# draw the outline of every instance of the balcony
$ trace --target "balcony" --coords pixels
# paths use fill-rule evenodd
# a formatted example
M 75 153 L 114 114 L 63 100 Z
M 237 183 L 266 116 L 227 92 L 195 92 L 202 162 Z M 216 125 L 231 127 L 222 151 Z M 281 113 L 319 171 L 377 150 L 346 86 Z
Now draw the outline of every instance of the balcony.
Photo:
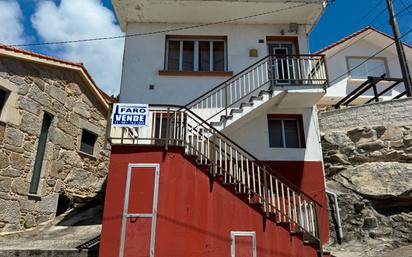
M 231 23 L 254 24 L 285 24 L 294 23 L 307 25 L 311 28 L 316 23 L 323 11 L 327 1 L 323 0 L 308 0 L 304 2 L 297 0 L 275 0 L 233 1 L 213 0 L 215 1 L 195 0 L 152 0 L 148 1 L 140 0 L 112 0 L 118 19 L 123 31 L 125 31 L 127 23 L 139 22 L 180 23 L 212 23 L 225 20 L 232 20 Z M 234 20 L 234 19 L 264 13 L 266 14 L 243 19 Z

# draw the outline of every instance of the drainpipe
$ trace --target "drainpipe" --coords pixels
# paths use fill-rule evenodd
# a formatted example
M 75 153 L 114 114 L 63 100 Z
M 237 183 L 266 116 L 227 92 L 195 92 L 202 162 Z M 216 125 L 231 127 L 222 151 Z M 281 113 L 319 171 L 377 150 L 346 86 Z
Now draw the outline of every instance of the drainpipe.
M 336 193 L 332 192 L 328 190 L 326 190 L 326 193 L 332 196 L 333 201 L 334 201 L 336 216 L 338 231 L 338 235 L 340 240 L 343 240 L 343 231 L 341 223 L 340 212 L 339 206 L 338 203 L 338 199 Z

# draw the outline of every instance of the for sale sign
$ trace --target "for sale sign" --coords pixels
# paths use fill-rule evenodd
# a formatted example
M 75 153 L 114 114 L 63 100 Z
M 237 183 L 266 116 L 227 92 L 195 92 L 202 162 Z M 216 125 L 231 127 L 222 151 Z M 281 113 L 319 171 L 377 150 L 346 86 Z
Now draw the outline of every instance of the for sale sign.
M 138 127 L 147 126 L 147 122 L 149 110 L 148 104 L 128 104 L 118 103 L 113 105 L 112 120 L 112 126 L 123 127 Z

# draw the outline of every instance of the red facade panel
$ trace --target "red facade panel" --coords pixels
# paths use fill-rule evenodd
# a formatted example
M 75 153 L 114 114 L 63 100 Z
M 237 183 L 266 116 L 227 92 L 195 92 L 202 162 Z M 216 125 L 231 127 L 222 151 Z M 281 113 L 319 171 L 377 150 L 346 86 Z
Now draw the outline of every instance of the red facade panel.
M 158 198 L 158 208 L 156 218 L 155 257 L 201 257 L 231 256 L 231 231 L 255 231 L 257 256 L 261 257 L 278 256 L 286 257 L 317 256 L 315 247 L 309 245 L 305 245 L 299 237 L 291 235 L 288 229 L 264 218 L 262 214 L 240 199 L 232 192 L 228 190 L 220 184 L 213 181 L 193 163 L 186 159 L 179 148 L 170 149 L 166 152 L 161 147 L 114 146 L 112 150 L 106 194 L 100 254 L 101 257 L 111 257 L 118 256 L 120 245 L 121 225 L 127 168 L 129 163 L 160 163 L 160 174 Z M 134 242 L 150 240 L 146 227 L 138 228 L 138 222 L 129 227 L 134 230 L 144 230 L 139 239 L 139 232 L 133 235 Z M 129 257 L 150 255 L 136 255 L 137 248 L 129 247 L 133 242 L 125 242 L 125 256 Z M 323 178 L 315 183 L 323 184 Z M 239 242 L 241 246 L 249 242 Z M 249 253 L 245 249 L 245 254 Z

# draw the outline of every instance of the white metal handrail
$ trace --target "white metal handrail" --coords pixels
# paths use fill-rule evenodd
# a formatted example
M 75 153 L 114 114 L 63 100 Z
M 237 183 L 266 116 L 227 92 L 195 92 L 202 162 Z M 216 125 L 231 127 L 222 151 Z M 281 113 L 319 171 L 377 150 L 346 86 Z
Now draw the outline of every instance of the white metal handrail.
M 136 145 L 156 145 L 163 146 L 167 149 L 171 146 L 177 146 L 184 147 L 185 154 L 196 156 L 197 163 L 210 166 L 210 175 L 220 178 L 223 184 L 229 184 L 233 186 L 238 194 L 246 196 L 250 202 L 261 205 L 266 215 L 275 217 L 277 221 L 289 223 L 293 232 L 304 232 L 319 240 L 319 228 L 317 211 L 319 204 L 281 176 L 268 166 L 257 159 L 252 155 L 212 127 L 207 122 L 185 107 L 172 107 L 158 107 L 150 108 L 150 113 L 148 121 L 149 126 L 135 129 L 113 127 L 111 133 L 111 144 Z
M 231 108 L 236 108 L 247 97 L 261 90 L 267 90 L 271 92 L 279 86 L 306 86 L 311 85 L 327 87 L 328 83 L 328 78 L 325 61 L 323 55 L 270 55 L 260 60 L 216 87 L 186 105 L 186 107 L 200 114 L 206 121 L 221 113 L 227 116 Z

